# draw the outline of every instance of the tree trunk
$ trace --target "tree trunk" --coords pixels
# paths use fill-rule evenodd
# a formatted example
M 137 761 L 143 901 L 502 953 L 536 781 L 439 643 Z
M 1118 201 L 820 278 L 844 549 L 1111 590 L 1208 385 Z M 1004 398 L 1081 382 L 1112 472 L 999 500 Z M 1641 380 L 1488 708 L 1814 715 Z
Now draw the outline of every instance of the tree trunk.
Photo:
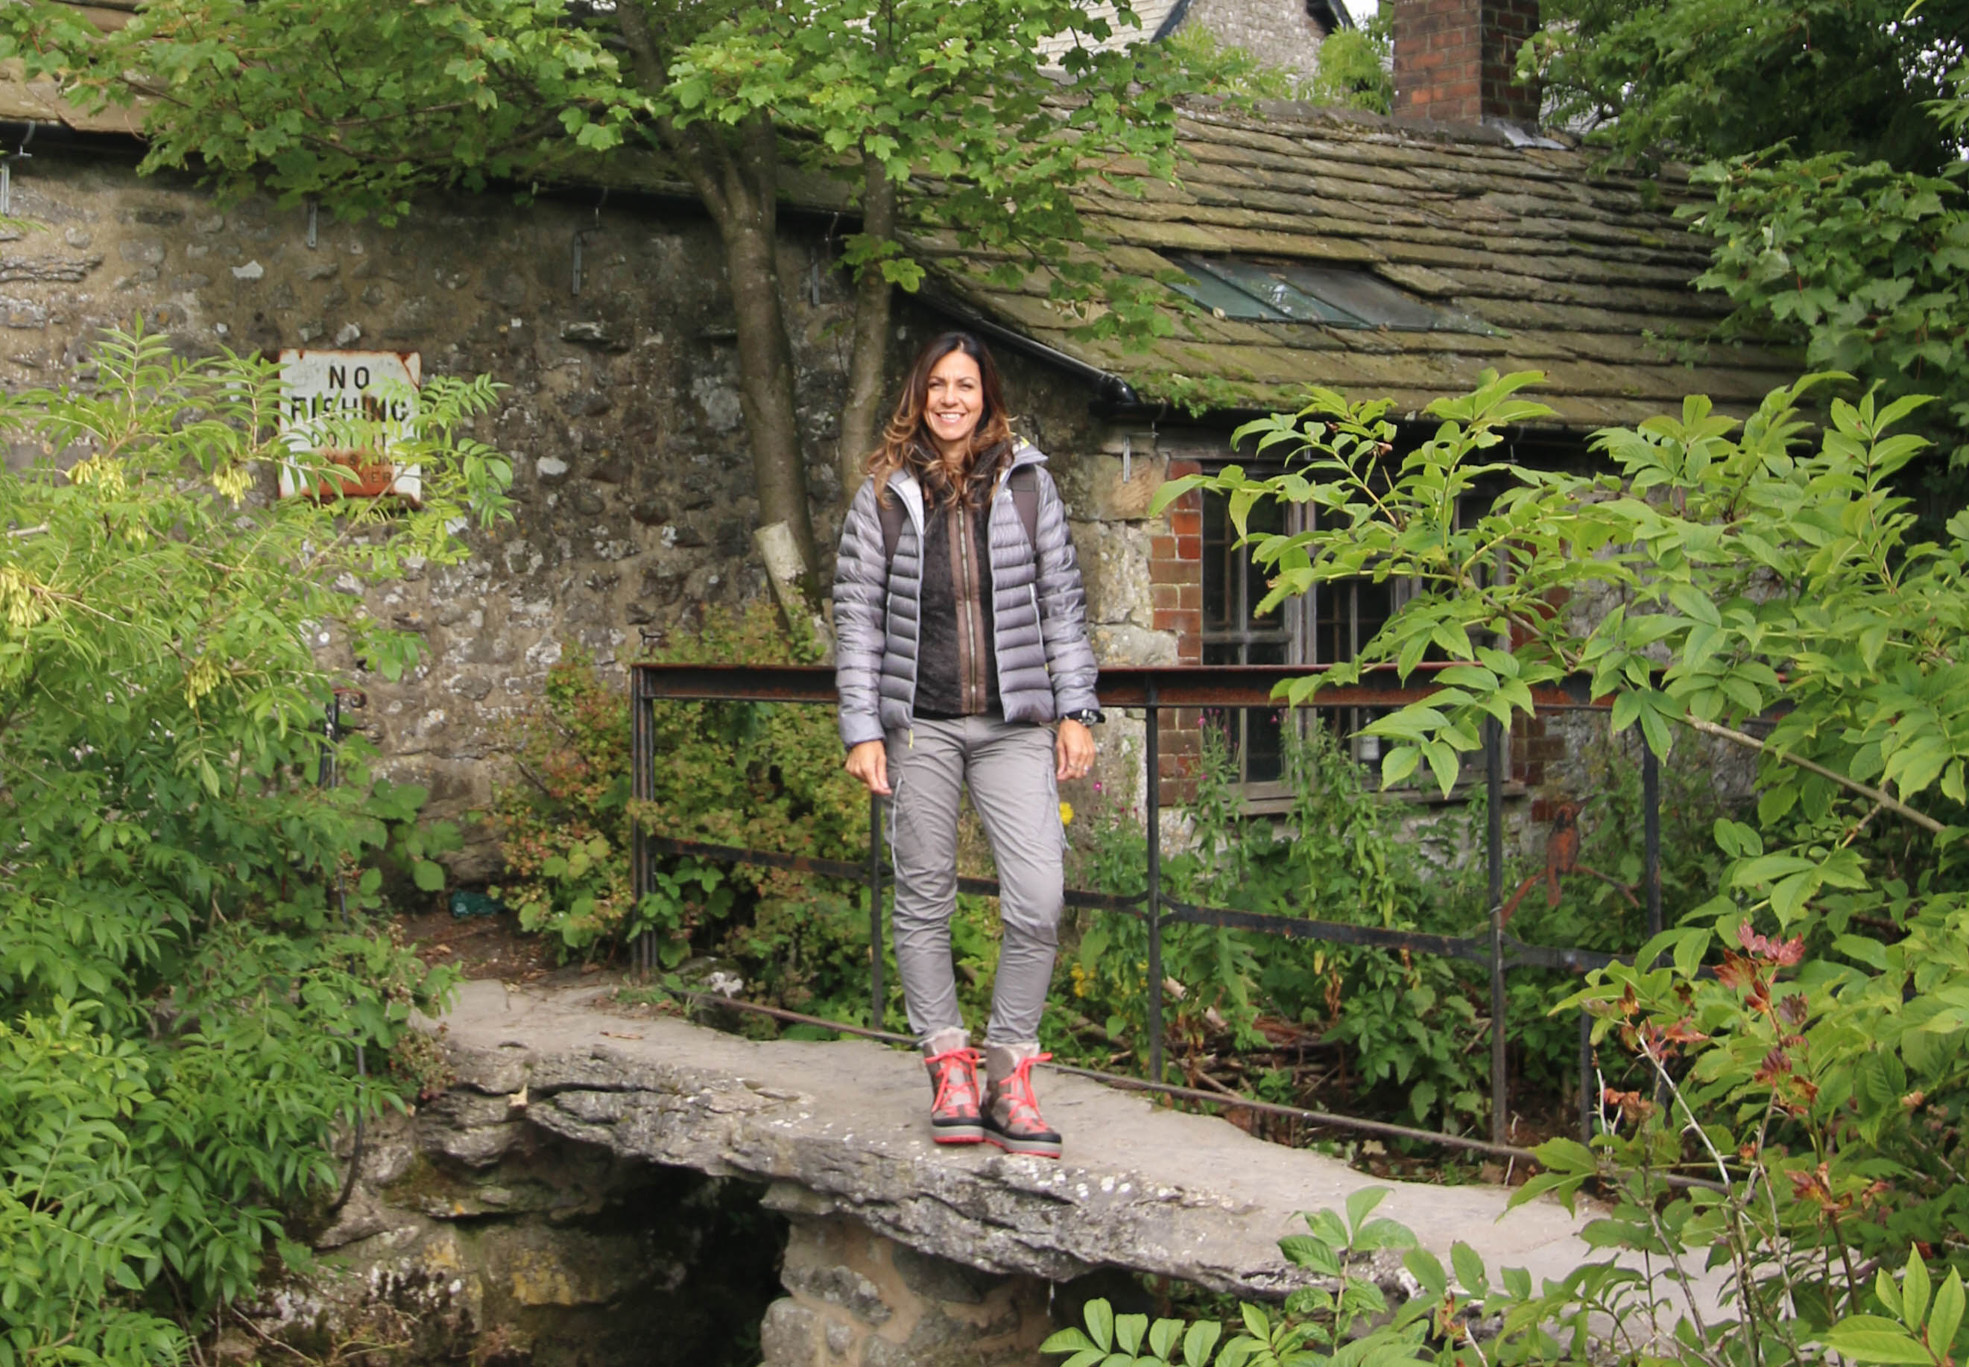
M 819 603 L 818 558 L 797 417 L 794 366 L 777 271 L 776 232 L 778 145 L 771 113 L 761 110 L 731 129 L 702 122 L 679 128 L 669 117 L 656 120 L 657 133 L 695 189 L 720 232 L 733 299 L 739 357 L 741 410 L 747 429 L 759 506 L 758 527 L 784 522 L 804 563 L 803 586 L 810 600 Z M 666 77 L 656 38 L 640 5 L 622 2 L 615 11 L 643 87 L 653 93 L 662 89 Z
M 838 464 L 844 501 L 852 497 L 864 477 L 864 463 L 878 441 L 885 416 L 885 364 L 892 309 L 892 290 L 879 258 L 864 264 L 857 278 L 847 396 L 841 420 Z M 878 159 L 864 153 L 863 235 L 880 245 L 894 241 L 897 188 Z
M 769 116 L 761 112 L 740 126 L 740 152 L 727 160 L 730 212 L 719 220 L 736 314 L 741 406 L 750 437 L 759 503 L 759 526 L 785 522 L 804 561 L 806 592 L 818 602 L 818 557 L 797 419 L 794 365 L 777 270 L 776 201 L 777 142 Z

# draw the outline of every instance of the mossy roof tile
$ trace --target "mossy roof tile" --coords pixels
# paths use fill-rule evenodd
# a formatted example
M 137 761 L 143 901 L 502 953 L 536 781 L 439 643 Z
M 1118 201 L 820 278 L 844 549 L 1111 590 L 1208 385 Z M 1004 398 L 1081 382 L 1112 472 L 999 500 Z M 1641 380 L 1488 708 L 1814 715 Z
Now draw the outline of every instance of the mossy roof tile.
M 1128 380 L 1152 398 L 1206 381 L 1211 402 L 1286 408 L 1302 385 L 1316 383 L 1419 410 L 1433 394 L 1467 389 L 1483 368 L 1545 370 L 1544 400 L 1573 428 L 1632 422 L 1703 390 L 1739 412 L 1795 372 L 1796 358 L 1771 349 L 1732 345 L 1711 337 L 1729 303 L 1690 286 L 1708 261 L 1708 244 L 1674 214 L 1695 198 L 1675 173 L 1658 182 L 1604 171 L 1571 147 L 1514 147 L 1500 131 L 1267 104 L 1254 113 L 1206 107 L 1183 115 L 1177 184 L 1148 186 L 1140 200 L 1089 191 L 1081 203 L 1113 269 L 1141 277 L 1172 268 L 1181 253 L 1363 269 L 1454 317 L 1435 330 L 1362 329 L 1208 316 L 1171 294 L 1177 334 L 1141 351 L 1087 339 L 1062 310 L 1031 293 L 968 282 L 969 301 L 1004 324 Z M 954 282 L 972 271 L 955 251 L 932 264 Z

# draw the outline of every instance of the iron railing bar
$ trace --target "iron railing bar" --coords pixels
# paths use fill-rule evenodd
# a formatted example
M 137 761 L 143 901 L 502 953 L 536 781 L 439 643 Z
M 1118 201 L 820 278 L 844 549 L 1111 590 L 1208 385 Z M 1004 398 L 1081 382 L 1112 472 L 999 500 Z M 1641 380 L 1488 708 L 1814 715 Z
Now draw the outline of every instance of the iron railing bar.
M 1162 1006 L 1164 974 L 1162 960 L 1162 897 L 1160 805 L 1160 713 L 1157 680 L 1152 674 L 1147 680 L 1145 692 L 1146 884 L 1145 917 L 1147 924 L 1147 996 L 1144 1004 L 1150 1078 L 1159 1084 L 1163 1081 L 1164 1028 Z
M 1271 692 L 1281 682 L 1321 676 L 1341 665 L 1246 665 L 1242 666 L 1112 666 L 1099 671 L 1096 693 L 1102 705 L 1115 708 L 1180 707 L 1277 707 L 1286 705 Z M 644 698 L 653 700 L 771 702 L 830 704 L 838 702 L 832 667 L 823 665 L 742 666 L 645 662 L 631 665 Z M 1301 705 L 1314 710 L 1369 706 L 1400 706 L 1437 691 L 1432 675 L 1454 663 L 1426 662 L 1417 665 L 1405 682 L 1393 664 L 1364 669 L 1362 683 L 1332 685 Z M 1611 705 L 1591 698 L 1589 675 L 1570 675 L 1559 685 L 1533 688 L 1533 699 L 1540 710 L 1607 711 Z
M 1493 1143 L 1503 1145 L 1509 1134 L 1506 1018 L 1508 1007 L 1504 948 L 1503 887 L 1503 832 L 1502 789 L 1505 765 L 1503 728 L 1497 718 L 1491 717 L 1485 721 L 1484 741 L 1487 807 L 1486 843 L 1489 908 L 1489 957 L 1491 1021 L 1490 1025 L 1492 1110 L 1491 1121 Z
M 1489 962 L 1489 936 L 1458 937 L 1215 907 L 1176 899 L 1165 894 L 1161 900 L 1163 921 L 1238 929 L 1290 939 L 1311 940 L 1433 954 L 1478 963 Z M 644 838 L 650 851 L 752 864 L 864 883 L 868 867 L 850 861 L 794 855 L 649 835 Z M 1507 935 L 1504 940 L 1507 965 L 1582 972 L 1626 961 L 1619 956 L 1599 951 L 1528 944 Z M 1143 917 L 1143 895 L 1125 896 L 1067 888 L 1064 899 L 1069 906 Z M 961 892 L 994 897 L 1001 894 L 997 880 L 965 876 L 957 881 Z

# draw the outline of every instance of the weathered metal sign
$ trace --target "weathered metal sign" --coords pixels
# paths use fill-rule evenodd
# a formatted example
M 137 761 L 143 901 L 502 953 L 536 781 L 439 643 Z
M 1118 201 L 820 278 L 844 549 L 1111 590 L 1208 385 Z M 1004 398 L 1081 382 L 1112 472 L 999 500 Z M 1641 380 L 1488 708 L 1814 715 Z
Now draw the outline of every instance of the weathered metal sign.
M 397 496 L 416 501 L 422 489 L 416 466 L 398 467 L 387 458 L 390 441 L 408 436 L 416 411 L 416 391 L 421 382 L 421 358 L 417 352 L 318 351 L 291 349 L 280 352 L 282 394 L 280 428 L 290 450 L 318 453 L 353 473 L 337 482 L 325 476 L 310 482 L 296 466 L 282 469 L 281 495 L 305 495 L 316 498 Z M 376 424 L 377 446 L 352 449 L 331 432 L 333 424 L 355 421 Z

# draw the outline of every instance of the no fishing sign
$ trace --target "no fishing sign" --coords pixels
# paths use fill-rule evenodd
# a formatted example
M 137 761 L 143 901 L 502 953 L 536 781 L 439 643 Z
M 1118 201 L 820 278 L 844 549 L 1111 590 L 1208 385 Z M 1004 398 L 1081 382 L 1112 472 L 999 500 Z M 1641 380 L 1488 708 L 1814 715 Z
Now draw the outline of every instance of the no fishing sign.
M 281 383 L 280 430 L 289 449 L 323 458 L 341 469 L 333 472 L 283 467 L 280 484 L 282 497 L 302 495 L 316 498 L 397 496 L 415 502 L 422 491 L 417 466 L 398 467 L 387 458 L 390 442 L 410 436 L 421 378 L 421 358 L 417 352 L 371 352 L 286 349 L 280 353 Z M 349 428 L 361 424 L 366 444 L 348 445 Z

